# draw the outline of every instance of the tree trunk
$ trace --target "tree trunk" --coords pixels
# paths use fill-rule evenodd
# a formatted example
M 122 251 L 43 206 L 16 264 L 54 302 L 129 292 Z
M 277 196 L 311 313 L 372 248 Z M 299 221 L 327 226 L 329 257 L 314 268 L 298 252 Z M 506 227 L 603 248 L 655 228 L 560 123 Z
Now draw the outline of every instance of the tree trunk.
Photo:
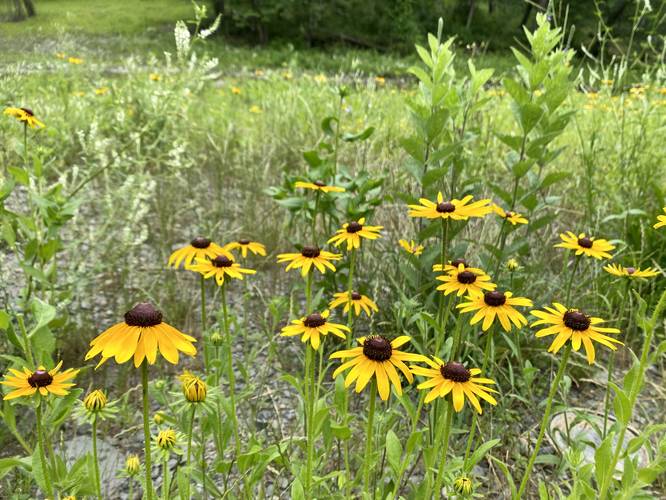
M 34 4 L 32 0 L 23 0 L 23 4 L 28 17 L 32 17 L 36 15 L 36 10 Z
M 466 26 L 469 29 L 471 26 L 475 10 L 475 0 L 469 0 L 469 8 Z
M 494 5 L 494 0 L 488 0 L 488 12 L 489 14 L 493 14 L 494 13 L 495 3 Z

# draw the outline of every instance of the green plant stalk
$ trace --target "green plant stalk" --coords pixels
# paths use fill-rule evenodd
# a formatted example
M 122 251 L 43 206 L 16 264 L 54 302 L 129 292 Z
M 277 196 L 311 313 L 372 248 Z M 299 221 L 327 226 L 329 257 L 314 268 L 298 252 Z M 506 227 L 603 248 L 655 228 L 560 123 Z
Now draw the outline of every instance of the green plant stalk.
M 314 375 L 313 366 L 314 362 L 313 357 L 313 350 L 310 345 L 306 345 L 306 351 L 304 369 L 304 392 L 305 414 L 304 420 L 306 440 L 306 464 L 305 489 L 308 495 L 312 496 L 311 485 L 313 469 L 313 461 L 314 449 L 313 442 L 314 420 Z M 311 314 L 312 308 L 312 282 L 313 272 L 311 269 L 306 278 L 306 288 L 305 292 L 306 298 L 306 315 Z
M 193 430 L 195 416 L 196 410 L 196 403 L 191 403 L 192 408 L 190 418 L 188 429 L 188 441 L 187 448 L 186 463 L 188 474 L 187 489 L 187 493 L 186 497 L 190 498 L 191 483 L 189 478 L 191 474 L 190 468 L 191 462 L 191 450 Z
M 28 361 L 33 368 L 35 364 L 32 352 L 31 341 L 28 335 L 23 316 L 23 314 L 17 314 L 17 320 L 18 324 L 24 339 L 24 353 Z
M 347 292 L 348 290 L 349 299 L 351 302 L 351 296 L 353 292 L 353 278 L 356 260 L 356 252 L 353 248 L 349 253 L 350 260 L 349 267 L 349 274 Z M 349 308 L 347 322 L 347 326 L 351 329 L 353 325 L 353 308 L 350 303 Z M 352 344 L 352 335 L 348 334 L 346 339 L 346 343 L 347 349 L 350 349 Z
M 97 497 L 101 500 L 102 499 L 101 490 L 101 486 L 99 465 L 97 447 L 97 416 L 94 416 L 92 424 L 92 448 L 94 465 L 95 481 L 95 485 Z
M 311 223 L 311 235 L 313 244 L 317 245 L 317 240 L 316 223 L 318 212 L 319 203 L 320 197 L 320 192 L 318 189 L 315 194 L 315 205 Z
M 350 257 L 348 287 L 349 300 L 351 301 L 351 297 L 353 290 L 353 279 L 356 257 L 356 252 L 353 248 L 350 252 Z M 349 439 L 345 439 L 343 445 L 343 458 L 347 474 L 347 478 L 352 478 L 353 472 L 351 469 L 350 460 Z M 347 392 L 345 390 L 344 397 L 342 422 L 346 425 L 349 419 L 349 404 Z M 348 312 L 347 325 L 350 330 L 353 328 L 353 308 L 350 303 Z M 350 499 L 352 482 L 348 480 L 345 483 L 345 497 Z M 346 338 L 346 348 L 350 349 L 352 345 L 352 334 L 350 331 Z
M 147 360 L 144 360 L 142 364 L 142 389 L 143 411 L 144 443 L 145 480 L 145 497 L 149 500 L 153 500 L 153 486 L 151 474 L 151 445 L 150 422 L 149 410 L 148 387 L 148 365 Z
M 201 455 L 200 459 L 201 463 L 202 479 L 202 486 L 203 496 L 204 500 L 208 499 L 207 498 L 206 481 L 206 471 L 205 448 L 205 428 L 204 424 L 203 413 L 200 417 L 201 439 L 201 449 L 200 453 Z
M 439 435 L 440 433 L 440 439 L 436 446 L 442 450 L 438 464 L 438 472 L 436 478 L 433 492 L 434 494 L 434 498 L 440 498 L 440 494 L 443 481 L 446 462 L 449 444 L 451 427 L 454 410 L 452 405 L 452 401 L 447 400 L 446 411 L 446 415 L 441 420 Z
M 344 97 L 340 95 L 338 107 L 338 111 L 336 119 L 336 129 L 334 141 L 334 161 L 333 178 L 335 179 L 337 175 L 338 159 L 339 141 L 341 126 L 342 109 Z
M 208 346 L 206 335 L 207 321 L 206 304 L 205 279 L 202 274 L 200 277 L 201 306 L 201 334 L 204 352 L 204 367 L 207 372 L 210 362 Z M 217 379 L 216 384 L 217 386 Z
M 366 431 L 366 443 L 363 470 L 363 476 L 364 492 L 370 494 L 369 487 L 370 489 L 371 456 L 373 452 L 373 440 L 375 405 L 376 402 L 377 388 L 376 380 L 373 379 L 371 385 L 369 398 L 368 417 Z
M 170 481 L 169 476 L 168 460 L 166 457 L 163 461 L 163 485 L 162 492 L 163 500 L 169 500 L 169 489 L 170 491 L 169 485 Z
M 133 490 L 134 484 L 132 477 L 129 477 L 128 480 L 128 487 L 129 489 L 128 500 L 134 500 Z
M 412 420 L 412 424 L 411 429 L 410 436 L 413 435 L 416 430 L 416 427 L 420 419 L 420 416 L 423 408 L 424 402 L 425 397 L 427 393 L 426 391 L 420 391 L 419 401 L 417 407 L 414 418 Z M 395 485 L 392 497 L 393 499 L 397 499 L 402 481 L 402 478 L 406 470 L 408 463 L 408 456 L 404 456 L 406 457 L 401 461 L 401 465 L 395 483 Z
M 39 451 L 40 460 L 46 488 L 46 494 L 50 497 L 54 497 L 53 491 L 53 487 L 51 483 L 50 476 L 45 454 L 45 441 L 43 429 L 42 414 L 41 407 L 42 401 L 41 398 L 36 408 L 36 422 Z
M 562 356 L 560 362 L 559 367 L 549 393 L 544 414 L 541 423 L 539 432 L 535 446 L 529 460 L 522 480 L 516 496 L 517 499 L 521 499 L 525 491 L 534 463 L 536 459 L 546 431 L 547 425 L 549 424 L 552 405 L 553 400 L 565 371 L 567 363 L 572 347 L 571 343 L 568 343 Z
M 645 336 L 642 348 L 639 364 L 638 373 L 634 379 L 632 385 L 629 389 L 630 415 L 633 414 L 634 407 L 644 378 L 648 360 L 648 356 L 657 321 L 666 306 L 666 290 L 664 290 L 656 306 L 650 321 L 650 328 Z M 624 439 L 629 423 L 628 418 L 620 430 L 611 462 L 609 466 L 609 473 L 605 475 L 604 479 L 600 488 L 598 498 L 602 500 L 606 499 L 612 478 L 621 452 L 624 445 Z
M 575 259 L 574 265 L 567 285 L 565 297 L 565 307 L 569 307 L 570 305 L 569 303 L 572 286 L 573 281 L 578 267 L 581 259 L 581 255 L 577 255 Z
M 241 446 L 236 409 L 235 388 L 235 375 L 233 369 L 232 342 L 228 314 L 226 296 L 226 282 L 221 285 L 221 298 L 223 313 L 227 360 L 227 375 L 229 386 L 229 394 L 231 409 L 231 416 L 235 445 L 236 459 L 240 458 Z
M 24 122 L 24 138 L 23 136 L 24 142 L 24 163 L 26 170 L 28 167 L 28 159 L 27 138 L 27 133 L 28 127 L 27 122 Z

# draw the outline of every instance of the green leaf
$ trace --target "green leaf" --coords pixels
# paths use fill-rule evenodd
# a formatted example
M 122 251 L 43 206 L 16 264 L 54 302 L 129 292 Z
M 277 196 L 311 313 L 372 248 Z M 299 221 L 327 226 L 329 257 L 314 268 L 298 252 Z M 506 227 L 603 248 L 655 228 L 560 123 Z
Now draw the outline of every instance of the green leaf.
M 570 177 L 571 173 L 560 171 L 547 174 L 541 182 L 540 189 L 544 189 L 569 177 Z
M 613 402 L 615 414 L 616 417 L 621 424 L 627 425 L 631 417 L 632 410 L 631 403 L 626 393 L 614 383 L 610 382 L 608 383 L 615 393 L 615 396 Z
M 470 471 L 479 461 L 485 457 L 489 450 L 496 446 L 500 443 L 500 439 L 494 439 L 483 443 L 477 447 L 466 465 L 468 471 Z
M 32 328 L 28 335 L 31 338 L 41 329 L 53 320 L 56 314 L 56 308 L 53 306 L 35 297 L 31 302 L 30 307 L 37 323 Z
M 19 167 L 10 166 L 6 168 L 11 174 L 16 181 L 17 182 L 26 186 L 30 185 L 29 184 L 29 175 L 27 171 Z
M 14 468 L 19 467 L 29 472 L 30 472 L 32 468 L 30 459 L 16 456 L 14 457 L 9 457 L 0 459 L 0 478 L 2 478 L 13 470 Z
M 324 118 L 321 123 L 321 127 L 325 134 L 329 135 L 330 136 L 335 136 L 336 132 L 337 131 L 332 128 L 332 123 L 334 122 L 336 123 L 336 127 L 337 129 L 338 120 L 336 117 L 332 116 L 327 116 L 329 117 Z
M 342 139 L 346 142 L 351 142 L 362 141 L 369 138 L 375 131 L 375 127 L 369 127 L 357 134 L 353 134 L 347 133 L 348 134 L 343 134 Z
M 401 466 L 402 450 L 402 446 L 398 437 L 393 430 L 389 430 L 386 435 L 386 449 L 388 462 L 395 475 L 399 472 Z
M 7 330 L 8 327 L 10 323 L 10 316 L 6 311 L 2 310 L 0 310 L 0 330 Z
M 303 486 L 299 478 L 296 478 L 292 484 L 290 498 L 293 500 L 305 500 L 305 495 Z
M 351 430 L 348 425 L 340 425 L 331 423 L 331 431 L 334 437 L 341 440 L 345 440 L 350 439 L 352 435 Z
M 598 485 L 603 484 L 607 476 L 613 472 L 610 471 L 613 448 L 613 435 L 609 434 L 600 444 L 595 451 L 595 477 Z

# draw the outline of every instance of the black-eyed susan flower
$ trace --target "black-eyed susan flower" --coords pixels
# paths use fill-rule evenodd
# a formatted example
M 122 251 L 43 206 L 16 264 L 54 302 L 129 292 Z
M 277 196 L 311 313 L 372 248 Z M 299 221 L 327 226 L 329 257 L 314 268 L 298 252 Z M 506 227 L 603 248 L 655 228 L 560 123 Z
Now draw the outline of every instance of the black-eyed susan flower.
M 61 372 L 62 361 L 61 360 L 54 369 L 47 371 L 44 366 L 39 366 L 34 372 L 24 367 L 22 371 L 9 368 L 10 375 L 5 375 L 5 380 L 0 381 L 1 384 L 14 389 L 3 397 L 4 400 L 9 400 L 24 396 L 29 397 L 37 393 L 43 397 L 53 394 L 57 396 L 64 396 L 69 394 L 69 388 L 73 387 L 75 384 L 69 381 L 77 375 L 80 370 L 71 368 Z
M 107 398 L 103 391 L 98 389 L 91 392 L 84 398 L 83 404 L 87 411 L 92 413 L 96 413 L 104 409 L 107 404 Z
M 522 215 L 514 211 L 506 211 L 501 207 L 493 203 L 492 208 L 497 215 L 513 225 L 522 224 L 527 224 L 528 220 Z
M 424 249 L 423 245 L 418 244 L 413 240 L 408 241 L 403 239 L 399 239 L 399 244 L 405 251 L 416 256 L 421 255 Z
M 207 384 L 200 378 L 194 375 L 190 371 L 185 371 L 179 378 L 181 382 L 183 394 L 188 402 L 193 403 L 197 403 L 205 401 L 207 394 Z
M 575 255 L 584 255 L 598 259 L 607 258 L 613 257 L 609 252 L 616 247 L 604 239 L 597 239 L 589 237 L 584 233 L 580 233 L 577 237 L 574 233 L 568 231 L 560 236 L 562 242 L 555 245 L 557 247 L 575 250 Z
M 622 345 L 624 343 L 603 334 L 607 333 L 616 334 L 621 331 L 616 328 L 601 327 L 599 325 L 605 322 L 602 318 L 591 317 L 576 309 L 569 309 L 559 303 L 553 303 L 553 307 L 544 307 L 545 311 L 534 310 L 530 313 L 539 319 L 531 324 L 532 327 L 542 325 L 551 325 L 536 332 L 537 338 L 553 335 L 557 335 L 550 346 L 548 352 L 557 353 L 566 342 L 570 340 L 574 350 L 578 351 L 582 344 L 585 349 L 588 363 L 593 365 L 595 357 L 594 341 L 606 346 L 613 350 L 618 349 L 615 344 Z
M 467 496 L 471 494 L 473 489 L 473 484 L 471 479 L 467 476 L 460 476 L 455 479 L 453 484 L 455 492 L 461 495 Z
M 613 275 L 622 277 L 639 278 L 649 278 L 654 277 L 659 275 L 659 272 L 650 267 L 643 269 L 632 267 L 625 267 L 620 265 L 614 264 L 610 264 L 603 267 L 605 271 Z
M 348 313 L 351 307 L 353 308 L 355 315 L 359 316 L 362 309 L 368 317 L 379 310 L 375 302 L 368 297 L 357 292 L 352 291 L 351 294 L 348 292 L 340 292 L 334 294 L 334 299 L 329 303 L 329 307 L 333 309 L 344 305 L 343 312 L 344 314 Z
M 464 264 L 459 264 L 457 269 L 453 269 L 446 274 L 435 278 L 443 283 L 436 288 L 447 295 L 455 292 L 459 297 L 464 294 L 481 293 L 495 289 L 496 285 L 491 282 L 491 278 L 480 269 L 472 268 L 466 268 Z
M 213 259 L 219 255 L 223 255 L 232 260 L 234 256 L 226 249 L 212 242 L 210 239 L 202 237 L 196 237 L 187 245 L 173 252 L 168 260 L 168 265 L 178 269 L 183 261 L 185 269 L 189 269 L 197 258 L 206 258 Z
M 159 448 L 163 450 L 170 450 L 174 448 L 177 441 L 177 437 L 176 432 L 172 429 L 168 428 L 160 431 L 156 438 L 156 443 Z
M 43 122 L 36 118 L 32 110 L 28 108 L 23 108 L 9 107 L 4 110 L 3 114 L 14 117 L 21 122 L 26 126 L 32 128 L 42 128 L 45 126 Z
M 433 272 L 450 272 L 458 269 L 461 264 L 465 268 L 470 268 L 469 264 L 467 262 L 464 258 L 458 258 L 448 262 L 444 267 L 441 263 L 437 264 L 433 264 L 432 268 Z M 476 271 L 481 271 L 480 269 L 476 268 L 471 268 Z
M 138 455 L 132 454 L 127 457 L 125 465 L 125 471 L 129 476 L 133 476 L 139 473 L 141 464 Z
M 304 343 L 309 341 L 315 351 L 319 348 L 321 341 L 321 336 L 325 336 L 330 333 L 343 339 L 347 338 L 345 332 L 351 331 L 347 326 L 340 324 L 329 322 L 328 318 L 330 314 L 330 310 L 326 310 L 321 313 L 313 313 L 305 317 L 299 319 L 293 320 L 291 324 L 285 327 L 281 330 L 281 336 L 291 336 L 302 335 L 301 340 Z
M 419 200 L 420 205 L 409 205 L 410 209 L 408 213 L 409 217 L 414 217 L 432 219 L 440 218 L 445 219 L 449 218 L 455 220 L 466 220 L 472 217 L 482 217 L 493 211 L 489 205 L 490 199 L 485 199 L 470 203 L 473 198 L 470 194 L 460 200 L 456 199 L 445 201 L 441 192 L 439 192 L 437 198 L 437 203 L 423 198 Z
M 410 336 L 400 336 L 390 341 L 385 337 L 376 335 L 356 339 L 360 346 L 354 348 L 333 353 L 330 358 L 352 358 L 351 360 L 344 362 L 334 371 L 333 378 L 346 370 L 351 369 L 345 378 L 344 384 L 347 388 L 356 380 L 356 393 L 361 392 L 374 375 L 377 382 L 377 389 L 382 400 L 387 400 L 390 394 L 390 384 L 394 387 L 398 395 L 402 395 L 401 382 L 396 367 L 401 371 L 409 383 L 413 382 L 413 376 L 405 361 L 423 361 L 428 358 L 422 355 L 399 351 L 398 348 L 410 341 Z
M 309 182 L 297 181 L 294 186 L 296 188 L 300 188 L 313 190 L 322 192 L 326 193 L 335 192 L 344 192 L 346 188 L 326 185 L 323 181 L 319 180 L 314 182 Z
M 197 258 L 196 263 L 188 268 L 192 271 L 198 272 L 206 279 L 214 277 L 218 285 L 222 286 L 225 280 L 225 276 L 235 279 L 243 280 L 245 274 L 255 274 L 257 270 L 242 268 L 239 263 L 234 262 L 233 256 L 231 259 L 225 255 L 218 255 L 212 259 L 204 258 Z
M 658 215 L 657 218 L 657 223 L 653 224 L 653 228 L 658 229 L 658 228 L 666 226 L 666 207 L 663 208 L 664 215 Z
M 285 270 L 288 271 L 291 269 L 301 269 L 301 274 L 305 277 L 313 266 L 318 269 L 320 273 L 324 274 L 326 267 L 335 273 L 336 267 L 330 261 L 340 260 L 343 255 L 321 250 L 316 246 L 304 246 L 300 253 L 286 253 L 277 255 L 278 263 L 282 263 L 289 262 Z
M 409 367 L 413 374 L 426 377 L 429 379 L 418 385 L 417 389 L 430 389 L 424 400 L 426 404 L 439 397 L 446 397 L 450 392 L 452 396 L 453 406 L 456 412 L 460 412 L 464 405 L 465 396 L 478 413 L 482 413 L 479 398 L 484 400 L 493 405 L 498 403 L 490 393 L 497 390 L 485 386 L 491 384 L 496 384 L 492 379 L 477 377 L 482 371 L 477 368 L 468 369 L 459 362 L 445 362 L 433 355 L 433 359 L 427 358 L 423 360 L 431 367 L 429 368 L 413 365 Z
M 68 60 L 68 63 L 75 65 L 79 65 L 83 64 L 83 59 L 76 57 L 70 57 L 66 60 Z
M 243 258 L 246 258 L 248 254 L 248 251 L 255 255 L 266 256 L 266 250 L 264 245 L 258 242 L 255 242 L 248 239 L 241 239 L 225 245 L 224 248 L 229 251 L 233 251 L 239 249 Z
M 100 354 L 102 358 L 98 364 L 98 367 L 108 359 L 114 357 L 117 363 L 124 363 L 133 357 L 135 367 L 139 367 L 145 358 L 149 364 L 154 364 L 158 352 L 168 361 L 173 364 L 177 364 L 179 359 L 179 351 L 192 357 L 197 353 L 193 343 L 196 339 L 179 331 L 173 327 L 162 321 L 162 313 L 148 302 L 138 304 L 125 314 L 123 322 L 115 324 L 91 341 L 91 348 L 84 359 L 88 360 Z
M 357 221 L 353 221 L 348 223 L 343 224 L 342 229 L 337 230 L 335 235 L 328 240 L 328 243 L 332 243 L 337 247 L 346 242 L 348 251 L 354 249 L 359 249 L 361 245 L 361 239 L 365 238 L 370 240 L 374 240 L 381 237 L 379 233 L 384 226 L 369 226 L 365 225 L 365 218 L 362 218 Z
M 522 297 L 513 297 L 512 293 L 508 291 L 504 292 L 494 290 L 489 292 L 473 294 L 466 297 L 467 301 L 455 306 L 460 309 L 462 313 L 475 312 L 474 316 L 470 319 L 470 324 L 474 325 L 483 319 L 482 328 L 484 332 L 488 330 L 497 317 L 504 330 L 508 332 L 512 329 L 512 322 L 518 329 L 527 324 L 527 319 L 513 306 L 520 306 L 527 307 L 532 306 L 532 300 Z

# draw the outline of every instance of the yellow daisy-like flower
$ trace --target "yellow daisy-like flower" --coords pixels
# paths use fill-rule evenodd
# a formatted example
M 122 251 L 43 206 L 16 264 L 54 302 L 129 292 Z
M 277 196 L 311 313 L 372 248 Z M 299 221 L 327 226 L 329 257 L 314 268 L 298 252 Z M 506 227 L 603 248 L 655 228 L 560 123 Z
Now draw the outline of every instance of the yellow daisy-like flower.
M 654 277 L 659 275 L 659 272 L 650 267 L 643 269 L 631 267 L 625 267 L 620 265 L 614 264 L 610 264 L 603 267 L 604 270 L 613 275 L 622 277 L 641 278 L 649 278 Z
M 444 282 L 436 288 L 444 292 L 444 296 L 456 292 L 459 297 L 464 294 L 483 293 L 484 290 L 488 291 L 496 288 L 495 284 L 491 282 L 491 278 L 480 269 L 472 268 L 467 268 L 461 263 L 457 268 L 444 275 L 439 276 L 435 279 Z
M 362 310 L 367 314 L 365 315 L 370 316 L 379 310 L 375 302 L 368 297 L 357 292 L 352 291 L 351 295 L 347 292 L 334 293 L 334 299 L 330 302 L 329 307 L 333 309 L 338 307 L 344 305 L 343 313 L 347 314 L 352 306 L 356 316 L 359 316 Z
M 68 60 L 69 63 L 75 65 L 79 65 L 83 63 L 83 59 L 75 57 L 69 57 Z
M 581 233 L 577 236 L 573 233 L 567 230 L 566 234 L 561 234 L 560 238 L 564 241 L 553 246 L 575 250 L 577 255 L 585 254 L 584 255 L 598 259 L 606 258 L 608 259 L 613 256 L 608 252 L 616 248 L 605 239 L 596 239 L 586 236 L 585 233 Z
M 84 359 L 88 360 L 100 354 L 102 358 L 96 367 L 98 367 L 111 357 L 115 357 L 115 361 L 120 364 L 126 362 L 133 357 L 134 366 L 138 368 L 145 359 L 151 364 L 155 363 L 158 351 L 169 363 L 177 364 L 179 359 L 179 351 L 192 357 L 197 353 L 193 343 L 196 339 L 179 331 L 173 327 L 162 321 L 162 313 L 148 302 L 138 304 L 124 315 L 124 322 L 115 324 L 91 341 L 91 348 Z
M 485 199 L 470 203 L 473 197 L 469 195 L 460 200 L 456 199 L 449 201 L 445 201 L 441 192 L 439 192 L 437 198 L 437 203 L 423 198 L 419 200 L 420 205 L 408 205 L 410 209 L 408 213 L 409 217 L 414 217 L 432 219 L 440 218 L 458 220 L 466 220 L 472 217 L 483 217 L 492 211 L 492 207 L 489 206 L 490 199 Z
M 161 75 L 160 75 L 156 73 L 150 73 L 149 75 L 149 79 L 152 81 L 159 81 L 162 79 Z
M 497 317 L 504 330 L 508 332 L 512 329 L 512 322 L 518 329 L 527 324 L 527 319 L 513 306 L 521 306 L 528 307 L 533 305 L 531 300 L 523 297 L 514 297 L 510 291 L 504 292 L 494 290 L 483 293 L 478 293 L 465 297 L 469 301 L 456 305 L 463 313 L 476 312 L 469 322 L 472 326 L 483 319 L 482 330 L 487 331 Z
M 258 242 L 255 242 L 248 239 L 240 239 L 240 240 L 226 244 L 224 247 L 225 250 L 231 251 L 239 249 L 243 258 L 246 258 L 249 251 L 255 255 L 266 256 L 266 250 L 264 245 Z
M 364 238 L 371 240 L 379 239 L 382 236 L 378 233 L 384 226 L 365 226 L 365 218 L 362 218 L 357 221 L 353 221 L 348 223 L 343 224 L 342 229 L 337 230 L 335 235 L 328 240 L 328 243 L 332 243 L 337 247 L 346 242 L 348 251 L 355 249 L 359 249 L 361 245 L 361 239 Z
M 421 255 L 424 249 L 423 245 L 418 244 L 413 240 L 408 241 L 403 239 L 399 239 L 399 244 L 405 251 L 416 256 Z
M 175 447 L 177 438 L 176 432 L 172 429 L 166 429 L 159 432 L 156 439 L 157 446 L 163 450 L 169 450 Z
M 83 403 L 85 407 L 89 412 L 94 413 L 98 412 L 106 406 L 107 402 L 107 398 L 103 391 L 99 390 L 94 390 L 85 397 Z
M 256 270 L 249 269 L 240 267 L 240 263 L 235 263 L 233 258 L 229 258 L 224 255 L 219 255 L 212 259 L 202 258 L 196 258 L 196 264 L 191 266 L 190 270 L 200 273 L 205 279 L 214 277 L 218 285 L 221 286 L 225 283 L 225 276 L 235 279 L 244 280 L 244 274 L 255 274 Z
M 313 183 L 309 182 L 297 181 L 294 186 L 296 188 L 300 188 L 309 189 L 326 193 L 333 192 L 344 192 L 345 188 L 341 187 L 331 186 L 326 185 L 323 181 L 318 180 Z
M 314 313 L 300 319 L 293 320 L 291 325 L 284 327 L 281 331 L 281 336 L 291 336 L 302 335 L 301 340 L 304 343 L 309 341 L 315 351 L 319 348 L 321 341 L 321 336 L 325 336 L 330 333 L 343 339 L 347 338 L 345 332 L 351 332 L 351 330 L 345 325 L 328 322 L 327 319 L 330 314 L 330 310 L 326 310 L 321 313 Z
M 231 93 L 235 95 L 240 95 L 241 93 L 241 89 L 238 87 L 232 86 L 231 89 Z
M 286 253 L 277 255 L 278 263 L 282 263 L 289 262 L 285 270 L 288 271 L 292 269 L 301 269 L 301 274 L 305 277 L 313 266 L 318 269 L 320 273 L 324 274 L 326 267 L 335 273 L 336 267 L 330 262 L 341 259 L 342 255 L 321 250 L 316 246 L 304 246 L 300 253 Z
M 15 389 L 4 396 L 3 400 L 9 400 L 25 396 L 29 397 L 37 393 L 41 396 L 48 396 L 49 393 L 58 396 L 64 396 L 69 394 L 69 388 L 73 387 L 75 384 L 69 381 L 77 375 L 80 370 L 70 369 L 60 372 L 62 361 L 60 361 L 56 367 L 49 371 L 46 370 L 44 366 L 39 366 L 34 372 L 24 367 L 22 372 L 15 369 L 9 368 L 10 375 L 5 375 L 5 380 L 0 381 L 1 384 Z
M 657 220 L 658 222 L 653 225 L 653 228 L 657 229 L 661 227 L 666 226 L 666 207 L 663 208 L 664 215 L 659 215 L 657 216 Z
M 210 239 L 202 237 L 196 237 L 187 245 L 173 252 L 168 260 L 168 267 L 180 268 L 180 264 L 184 262 L 184 268 L 189 270 L 196 258 L 208 258 L 212 259 L 220 255 L 226 256 L 228 258 L 233 260 L 233 256 L 229 251 L 213 242 Z
M 484 385 L 496 383 L 492 379 L 476 377 L 482 372 L 477 368 L 468 369 L 459 362 L 445 362 L 433 355 L 433 359 L 425 358 L 425 362 L 431 367 L 429 368 L 414 365 L 410 365 L 410 370 L 416 375 L 427 377 L 428 380 L 418 385 L 417 389 L 430 389 L 424 400 L 426 404 L 439 397 L 445 397 L 451 392 L 455 412 L 460 412 L 464 405 L 465 396 L 480 415 L 482 411 L 478 398 L 482 399 L 493 405 L 497 405 L 495 398 L 489 393 L 498 391 Z
M 481 269 L 475 268 L 471 268 L 467 262 L 464 258 L 459 258 L 448 262 L 444 267 L 442 264 L 434 264 L 432 267 L 433 272 L 450 272 L 458 269 L 459 265 L 463 265 L 465 269 L 469 268 L 473 270 L 473 271 L 477 271 L 482 272 Z
M 502 218 L 509 222 L 513 225 L 522 224 L 527 224 L 528 220 L 522 215 L 516 212 L 512 211 L 506 211 L 498 205 L 494 204 L 492 206 L 493 211 Z
M 514 258 L 510 258 L 506 263 L 506 267 L 508 271 L 513 272 L 514 272 L 519 269 L 520 265 L 518 261 Z
M 423 361 L 428 358 L 422 355 L 399 351 L 398 348 L 410 341 L 410 336 L 400 336 L 390 341 L 382 336 L 375 335 L 367 337 L 361 337 L 356 340 L 361 346 L 333 353 L 329 358 L 353 358 L 339 366 L 333 373 L 333 378 L 344 371 L 350 369 L 349 373 L 345 376 L 344 386 L 348 387 L 356 380 L 356 385 L 355 389 L 357 393 L 361 392 L 374 375 L 376 379 L 378 392 L 382 400 L 387 400 L 390 394 L 390 385 L 393 385 L 398 395 L 402 395 L 401 382 L 396 367 L 401 371 L 409 383 L 413 383 L 413 374 L 404 362 L 409 361 Z
M 9 107 L 4 110 L 3 114 L 14 117 L 15 118 L 22 122 L 27 126 L 31 128 L 41 128 L 45 127 L 44 123 L 37 119 L 34 114 L 32 110 L 28 108 L 21 108 Z
M 249 108 L 249 112 L 254 114 L 258 114 L 262 113 L 262 109 L 258 106 L 257 105 L 253 105 Z
M 530 313 L 539 319 L 532 323 L 532 327 L 540 325 L 551 325 L 536 332 L 537 338 L 553 335 L 557 335 L 547 352 L 557 353 L 569 339 L 575 352 L 579 350 L 582 344 L 585 349 L 588 363 L 593 365 L 595 358 L 595 352 L 593 340 L 608 347 L 612 350 L 616 350 L 617 346 L 613 344 L 624 345 L 619 341 L 603 333 L 619 333 L 620 329 L 597 326 L 605 322 L 602 318 L 591 317 L 576 309 L 568 309 L 560 303 L 553 303 L 553 307 L 544 307 L 545 311 L 534 310 Z

